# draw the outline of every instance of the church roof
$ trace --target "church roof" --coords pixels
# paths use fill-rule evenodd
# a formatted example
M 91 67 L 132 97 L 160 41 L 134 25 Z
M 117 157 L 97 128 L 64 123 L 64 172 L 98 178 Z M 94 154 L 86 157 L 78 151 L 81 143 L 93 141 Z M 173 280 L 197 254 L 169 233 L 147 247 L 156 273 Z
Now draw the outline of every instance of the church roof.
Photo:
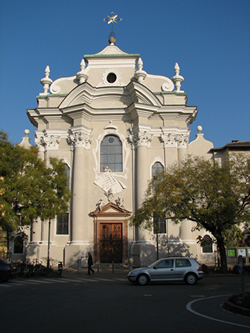
M 84 59 L 87 60 L 88 58 L 103 57 L 111 56 L 116 57 L 140 57 L 140 54 L 130 54 L 123 51 L 118 47 L 115 45 L 111 44 L 106 47 L 101 51 L 95 54 L 92 54 L 84 55 Z

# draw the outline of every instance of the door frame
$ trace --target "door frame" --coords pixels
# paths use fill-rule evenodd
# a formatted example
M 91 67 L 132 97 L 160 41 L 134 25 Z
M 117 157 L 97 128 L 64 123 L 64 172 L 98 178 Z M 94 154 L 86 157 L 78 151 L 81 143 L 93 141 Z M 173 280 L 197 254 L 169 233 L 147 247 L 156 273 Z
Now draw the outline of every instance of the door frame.
M 94 217 L 94 254 L 95 262 L 100 262 L 100 223 L 122 224 L 122 263 L 125 263 L 128 259 L 128 218 L 131 214 L 131 212 L 114 204 L 114 203 L 110 202 L 100 209 L 97 209 L 89 214 Z
M 127 221 L 125 220 L 97 220 L 96 223 L 96 233 L 95 231 L 96 239 L 96 244 L 95 249 L 96 247 L 96 257 L 99 262 L 100 262 L 100 248 L 101 238 L 100 236 L 101 224 L 120 224 L 122 229 L 121 232 L 122 236 L 121 240 L 122 246 L 122 263 L 124 263 L 126 257 L 128 257 L 128 251 L 127 232 Z

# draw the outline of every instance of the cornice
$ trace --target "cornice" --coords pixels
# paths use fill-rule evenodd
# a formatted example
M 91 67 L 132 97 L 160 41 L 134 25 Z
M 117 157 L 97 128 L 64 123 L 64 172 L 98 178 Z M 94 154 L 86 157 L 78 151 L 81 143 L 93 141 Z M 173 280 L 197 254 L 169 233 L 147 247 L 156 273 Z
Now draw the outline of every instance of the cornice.
M 159 108 L 151 105 L 144 105 L 136 103 L 132 103 L 127 109 L 127 113 L 129 113 L 131 117 L 132 121 L 133 120 L 137 118 L 149 118 L 156 112 L 158 112 Z
M 90 54 L 84 55 L 84 60 L 87 60 L 89 58 L 106 58 L 113 57 L 111 58 L 115 57 L 124 58 L 122 57 L 127 58 L 136 58 L 134 57 L 139 58 L 140 56 L 140 54 L 132 54 L 124 53 L 122 54 Z
M 56 97 L 64 97 L 68 95 L 66 94 L 48 94 L 46 95 L 40 95 L 36 96 L 36 99 L 47 99 L 53 97 L 51 98 Z
M 159 111 L 159 113 L 160 117 L 164 120 L 166 120 L 184 117 L 186 120 L 187 124 L 191 124 L 195 119 L 198 112 L 197 108 L 196 106 L 176 105 L 164 105 Z
M 170 94 L 168 95 L 172 94 L 180 96 L 187 96 L 187 93 L 183 92 L 173 91 L 162 91 L 158 92 L 152 92 L 156 95 L 159 95 Z
M 31 113 L 30 111 L 34 111 L 32 113 L 36 115 L 37 116 L 58 116 L 62 115 L 62 113 L 59 108 L 55 107 L 47 108 L 43 108 L 37 107 L 39 108 L 31 109 L 26 110 Z
M 80 104 L 78 105 L 70 106 L 63 108 L 61 108 L 61 112 L 70 116 L 75 112 L 79 112 L 88 113 L 92 115 L 99 115 L 118 114 L 120 115 L 125 113 L 125 108 L 104 108 L 106 109 L 94 108 L 92 107 L 87 104 Z

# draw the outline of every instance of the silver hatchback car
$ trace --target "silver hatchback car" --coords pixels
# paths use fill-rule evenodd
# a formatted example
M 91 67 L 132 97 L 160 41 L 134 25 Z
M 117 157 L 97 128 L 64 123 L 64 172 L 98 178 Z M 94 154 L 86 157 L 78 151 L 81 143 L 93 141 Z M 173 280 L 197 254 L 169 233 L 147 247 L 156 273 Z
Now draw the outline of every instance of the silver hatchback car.
M 174 281 L 184 281 L 188 284 L 191 285 L 195 284 L 198 279 L 202 279 L 204 275 L 200 264 L 196 260 L 192 258 L 177 257 L 161 258 L 155 262 L 147 267 L 135 269 L 129 272 L 127 276 L 130 282 L 136 282 L 141 285 L 145 285 L 149 282 Z

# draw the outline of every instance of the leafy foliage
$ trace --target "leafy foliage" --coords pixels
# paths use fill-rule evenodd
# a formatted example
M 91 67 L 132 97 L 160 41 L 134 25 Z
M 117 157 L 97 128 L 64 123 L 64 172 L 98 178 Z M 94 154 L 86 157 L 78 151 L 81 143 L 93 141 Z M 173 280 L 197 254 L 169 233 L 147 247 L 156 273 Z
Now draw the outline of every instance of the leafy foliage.
M 11 231 L 15 229 L 20 225 L 31 224 L 34 219 L 41 218 L 42 220 L 49 219 L 53 219 L 56 215 L 66 213 L 71 195 L 67 186 L 67 178 L 65 172 L 65 166 L 63 162 L 53 158 L 50 159 L 50 166 L 46 167 L 45 162 L 38 157 L 38 150 L 32 146 L 29 150 L 16 145 L 11 144 L 8 140 L 7 134 L 2 131 L 0 133 L 0 226 L 7 231 Z
M 216 161 L 212 162 L 198 157 L 192 158 L 190 157 L 171 167 L 167 170 L 155 176 L 150 183 L 146 193 L 145 199 L 141 207 L 137 211 L 135 216 L 131 220 L 131 224 L 138 226 L 142 226 L 147 229 L 152 229 L 152 216 L 167 217 L 176 223 L 186 219 L 196 222 L 196 230 L 205 229 L 213 235 L 217 242 L 218 247 L 220 251 L 222 264 L 222 270 L 225 271 L 227 266 L 226 259 L 224 238 L 227 231 L 232 229 L 232 227 L 241 223 L 250 221 L 249 212 L 249 192 L 250 176 L 249 167 L 244 157 L 236 154 L 233 159 L 220 166 Z
M 225 245 L 227 247 L 242 247 L 246 246 L 246 244 L 244 240 L 244 237 L 242 229 L 237 225 L 233 225 L 230 230 L 227 230 L 223 232 Z

